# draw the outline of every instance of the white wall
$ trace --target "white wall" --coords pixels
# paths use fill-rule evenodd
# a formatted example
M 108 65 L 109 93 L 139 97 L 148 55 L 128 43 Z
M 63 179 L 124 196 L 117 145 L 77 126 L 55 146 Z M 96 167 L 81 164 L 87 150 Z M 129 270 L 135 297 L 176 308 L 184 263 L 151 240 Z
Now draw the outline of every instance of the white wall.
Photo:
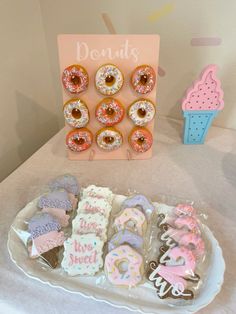
M 42 24 L 39 2 L 36 0 L 1 0 L 0 5 L 0 96 L 1 105 L 0 112 L 0 181 L 26 159 L 43 144 L 54 134 L 59 130 L 59 124 L 57 116 L 58 111 L 55 105 L 55 95 L 52 83 L 46 44 Z

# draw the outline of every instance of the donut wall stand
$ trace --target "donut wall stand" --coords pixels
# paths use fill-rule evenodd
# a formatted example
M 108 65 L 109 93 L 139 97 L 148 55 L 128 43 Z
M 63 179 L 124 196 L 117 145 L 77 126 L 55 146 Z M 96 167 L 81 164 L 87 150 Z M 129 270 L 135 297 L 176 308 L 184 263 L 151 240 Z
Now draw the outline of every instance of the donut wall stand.
M 93 139 L 92 144 L 88 149 L 80 152 L 75 152 L 67 148 L 68 152 L 68 158 L 71 160 L 100 160 L 129 159 L 140 160 L 152 158 L 152 147 L 146 151 L 141 153 L 137 152 L 130 146 L 129 137 L 132 130 L 136 127 L 128 115 L 128 108 L 133 102 L 143 98 L 150 100 L 155 105 L 156 113 L 154 118 L 144 126 L 153 134 L 154 122 L 158 114 L 158 109 L 156 101 L 157 89 L 158 82 L 157 75 L 159 52 L 159 35 L 62 35 L 58 35 L 58 45 L 60 68 L 60 76 L 62 89 L 63 101 L 62 106 L 71 99 L 78 98 L 87 105 L 89 113 L 89 123 L 85 126 L 90 132 L 88 137 Z M 106 126 L 99 122 L 95 116 L 95 111 L 98 103 L 107 97 L 113 97 L 124 106 L 124 118 L 113 127 L 122 134 L 123 139 L 123 143 L 118 149 L 110 151 L 105 151 L 96 144 L 96 134 Z M 122 72 L 124 80 L 122 88 L 115 94 L 110 96 L 102 95 L 97 89 L 95 85 L 95 76 L 98 69 L 105 64 L 113 64 Z M 68 92 L 64 87 L 62 81 L 62 73 L 69 65 L 81 65 L 87 72 L 89 77 L 88 88 L 84 91 L 77 94 Z M 131 85 L 131 76 L 134 69 L 141 65 L 148 65 L 154 69 L 156 77 L 156 82 L 153 89 L 149 93 L 143 94 L 137 93 Z M 66 123 L 66 129 L 65 140 L 68 133 L 74 128 Z

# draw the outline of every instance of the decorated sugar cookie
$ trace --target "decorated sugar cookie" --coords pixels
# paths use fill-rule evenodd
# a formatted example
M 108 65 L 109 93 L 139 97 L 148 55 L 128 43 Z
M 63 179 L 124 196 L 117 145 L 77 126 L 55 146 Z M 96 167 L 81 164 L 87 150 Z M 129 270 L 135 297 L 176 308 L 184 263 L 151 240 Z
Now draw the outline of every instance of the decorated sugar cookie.
M 111 210 L 112 209 L 111 205 L 108 201 L 104 199 L 100 199 L 91 197 L 86 197 L 88 198 L 84 198 L 79 202 L 78 209 L 78 213 L 82 213 L 93 214 L 98 213 L 108 218 Z
M 113 284 L 119 286 L 129 287 L 133 287 L 139 284 L 142 280 L 144 266 L 143 264 L 143 260 L 142 256 L 128 245 L 122 245 L 110 251 L 106 256 L 105 261 L 105 272 L 109 281 Z
M 114 195 L 110 189 L 106 187 L 102 187 L 93 185 L 89 185 L 89 186 L 83 189 L 82 194 L 82 198 L 84 198 L 91 197 L 100 199 L 105 199 L 111 204 L 113 200 L 114 196 Z
M 157 290 L 157 294 L 161 299 L 169 297 L 172 298 L 192 299 L 194 296 L 193 291 L 188 289 L 188 281 L 199 281 L 199 276 L 195 274 L 196 262 L 195 258 L 192 252 L 186 248 L 182 247 L 175 247 L 167 250 L 162 258 L 162 265 L 157 262 L 153 261 L 149 263 L 148 279 L 152 282 Z M 183 264 L 179 265 L 176 263 L 180 259 L 184 260 Z M 168 263 L 171 259 L 172 264 Z
M 52 190 L 65 189 L 67 192 L 72 194 L 76 196 L 79 195 L 80 187 L 76 177 L 72 175 L 68 174 L 63 175 L 59 176 L 56 179 L 52 180 L 49 184 L 49 188 Z
M 147 224 L 145 216 L 139 209 L 135 208 L 124 208 L 126 209 L 122 210 L 120 214 L 115 218 L 114 222 L 114 226 L 118 231 L 126 229 L 135 232 L 141 236 L 145 234 L 147 228 Z
M 71 211 L 73 208 L 72 203 L 66 190 L 55 190 L 44 194 L 39 198 L 38 205 L 39 208 L 56 208 L 63 209 L 66 211 Z
M 57 220 L 47 213 L 40 213 L 31 218 L 28 223 L 28 231 L 31 235 L 31 242 L 28 247 L 29 253 L 31 258 L 36 258 L 49 251 L 55 248 L 63 245 L 65 239 L 64 234 L 61 230 L 60 232 L 61 226 Z
M 83 234 L 94 233 L 104 241 L 106 241 L 107 237 L 107 222 L 108 224 L 107 218 L 102 215 L 98 213 L 92 214 L 87 214 L 79 213 L 72 222 L 72 232 L 75 234 Z
M 103 245 L 103 241 L 98 237 L 94 234 L 80 235 L 71 234 L 73 235 L 65 241 L 64 246 L 65 250 L 63 259 L 61 265 L 65 272 L 67 272 L 69 276 L 82 275 L 88 275 L 92 276 L 92 275 L 96 274 L 103 265 L 102 253 Z
M 146 217 L 150 219 L 151 216 L 155 209 L 154 205 L 147 199 L 147 197 L 141 194 L 138 194 L 131 196 L 126 199 L 125 200 L 122 204 L 120 209 L 124 209 L 129 207 L 133 208 L 136 207 L 141 209 L 146 216 Z

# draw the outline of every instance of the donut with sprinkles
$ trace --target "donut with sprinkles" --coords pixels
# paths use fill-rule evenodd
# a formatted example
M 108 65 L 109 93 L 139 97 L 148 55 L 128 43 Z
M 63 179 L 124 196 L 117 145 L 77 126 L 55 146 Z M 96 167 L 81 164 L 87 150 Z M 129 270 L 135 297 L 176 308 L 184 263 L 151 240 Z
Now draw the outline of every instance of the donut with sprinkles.
M 118 149 L 122 145 L 123 141 L 123 137 L 120 131 L 112 127 L 105 127 L 107 128 L 103 128 L 97 132 L 96 139 L 96 140 L 98 147 L 106 151 L 112 151 Z
M 105 64 L 100 67 L 97 71 L 95 77 L 95 85 L 97 89 L 101 94 L 110 96 L 115 94 L 122 88 L 124 81 L 123 75 L 121 71 L 120 71 L 118 67 L 112 64 Z
M 135 125 L 140 126 L 144 126 L 151 121 L 152 121 L 155 115 L 156 110 L 154 105 L 150 100 L 146 99 L 143 98 L 135 101 L 129 106 L 128 111 L 128 115 Z
M 149 150 L 151 147 L 153 143 L 153 137 L 150 131 L 147 129 L 143 127 L 135 127 L 131 132 L 129 136 L 129 141 L 130 145 L 135 152 L 139 153 L 143 153 Z
M 63 109 L 64 117 L 67 123 L 71 126 L 75 128 L 81 128 L 87 125 L 89 121 L 89 112 L 88 108 L 86 104 L 83 100 L 79 99 L 71 99 L 65 103 Z
M 80 129 L 76 129 L 72 130 L 67 134 L 66 139 L 66 144 L 69 149 L 75 152 L 81 152 L 86 150 L 92 145 L 93 137 L 91 131 L 86 128 L 82 128 Z
M 111 97 L 107 97 L 109 98 L 104 98 L 97 106 L 95 113 L 95 115 L 98 121 L 103 124 L 107 126 L 112 126 L 121 122 L 124 116 L 125 112 L 123 105 L 116 99 L 115 99 Z
M 78 94 L 84 91 L 88 88 L 89 81 L 89 77 L 87 72 L 85 68 L 80 65 L 73 64 L 65 68 L 62 74 L 62 82 L 65 89 L 70 93 L 74 94 Z
M 155 85 L 156 81 L 156 75 L 154 70 L 151 66 L 147 65 L 141 65 L 137 67 L 136 67 L 131 76 L 131 84 L 134 90 L 135 91 L 140 94 L 146 94 L 152 91 Z

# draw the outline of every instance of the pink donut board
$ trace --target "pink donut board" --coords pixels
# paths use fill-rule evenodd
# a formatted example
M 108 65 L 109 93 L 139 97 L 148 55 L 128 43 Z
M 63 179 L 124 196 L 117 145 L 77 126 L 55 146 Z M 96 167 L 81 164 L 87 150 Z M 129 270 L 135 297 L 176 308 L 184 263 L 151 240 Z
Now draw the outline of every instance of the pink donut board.
M 152 157 L 152 148 L 144 153 L 137 153 L 133 151 L 128 142 L 128 137 L 131 131 L 135 126 L 128 116 L 127 111 L 128 106 L 134 101 L 140 98 L 147 98 L 157 105 L 156 100 L 158 80 L 158 70 L 159 48 L 160 39 L 159 35 L 91 35 L 63 34 L 58 36 L 58 46 L 60 69 L 60 82 L 63 70 L 68 66 L 74 64 L 78 64 L 84 67 L 87 71 L 89 75 L 89 86 L 87 90 L 77 95 L 73 95 L 67 92 L 61 82 L 63 101 L 61 108 L 65 102 L 72 98 L 78 97 L 85 101 L 89 109 L 90 117 L 89 123 L 86 127 L 93 133 L 94 138 L 92 146 L 87 150 L 79 153 L 75 153 L 68 149 L 68 158 L 71 160 L 96 160 L 133 159 L 140 160 L 147 159 Z M 95 109 L 97 105 L 105 96 L 99 93 L 96 89 L 94 82 L 97 69 L 102 65 L 107 63 L 111 63 L 119 67 L 124 76 L 124 84 L 120 91 L 112 97 L 119 100 L 123 105 L 126 111 L 124 119 L 118 124 L 113 126 L 123 134 L 123 145 L 118 149 L 114 151 L 108 152 L 101 150 L 97 145 L 95 139 L 96 132 L 105 127 L 97 121 L 95 117 Z M 150 65 L 156 72 L 157 81 L 154 88 L 149 94 L 141 95 L 135 92 L 130 85 L 130 79 L 132 71 L 138 66 L 143 64 Z M 155 120 L 158 114 L 158 107 L 156 107 L 156 117 L 145 127 L 153 133 Z M 66 135 L 70 131 L 71 127 L 66 124 Z

